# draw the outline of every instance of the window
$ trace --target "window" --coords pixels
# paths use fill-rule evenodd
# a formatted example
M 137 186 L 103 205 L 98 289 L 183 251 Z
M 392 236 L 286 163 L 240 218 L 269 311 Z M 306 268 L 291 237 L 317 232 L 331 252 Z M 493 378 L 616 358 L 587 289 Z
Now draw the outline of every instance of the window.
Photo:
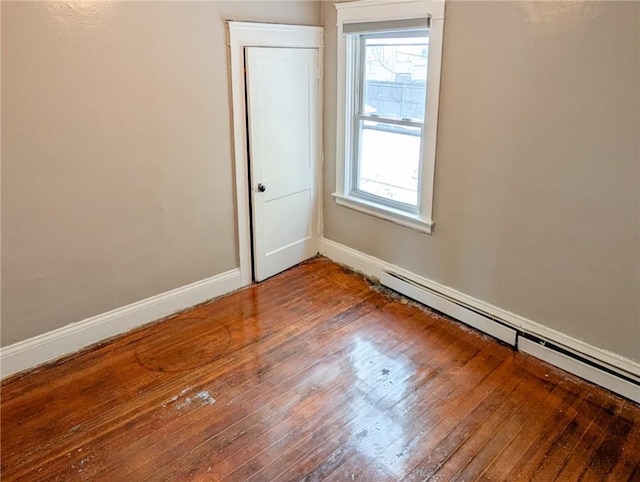
M 423 131 L 425 105 L 428 38 L 428 29 L 354 35 L 354 67 L 356 79 L 354 97 L 356 103 L 353 116 L 353 193 L 364 198 L 412 212 L 418 208 L 418 180 L 420 165 L 420 149 Z
M 338 4 L 338 75 L 339 93 L 337 145 L 337 183 L 335 197 L 338 204 L 401 224 L 430 234 L 433 228 L 432 211 L 438 102 L 444 2 L 431 0 L 409 1 L 368 0 Z

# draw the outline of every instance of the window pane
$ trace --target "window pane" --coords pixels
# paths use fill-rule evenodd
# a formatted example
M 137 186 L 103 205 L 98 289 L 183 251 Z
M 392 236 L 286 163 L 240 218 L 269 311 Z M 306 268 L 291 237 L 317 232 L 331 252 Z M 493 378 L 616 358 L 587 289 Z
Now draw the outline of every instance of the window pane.
M 428 37 L 424 36 L 394 38 L 374 37 L 366 36 L 364 43 L 364 62 L 363 83 L 364 89 L 362 113 L 397 119 L 424 120 L 428 51 Z
M 394 201 L 418 207 L 418 185 L 420 156 L 421 132 L 420 128 L 389 125 L 360 121 L 360 152 L 356 184 L 358 190 L 370 194 Z

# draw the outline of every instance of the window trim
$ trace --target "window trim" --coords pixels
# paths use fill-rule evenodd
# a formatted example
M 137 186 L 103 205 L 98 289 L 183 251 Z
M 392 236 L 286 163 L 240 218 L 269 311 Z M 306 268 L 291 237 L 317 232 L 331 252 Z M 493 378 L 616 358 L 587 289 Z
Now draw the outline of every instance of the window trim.
M 337 65 L 338 77 L 337 90 L 338 104 L 336 124 L 336 190 L 333 194 L 336 204 L 370 215 L 425 233 L 431 234 L 434 228 L 433 213 L 433 202 L 437 129 L 444 20 L 444 0 L 363 0 L 336 4 L 337 14 L 338 40 Z M 357 129 L 352 126 L 347 130 L 347 123 L 354 122 L 353 112 L 355 89 L 346 89 L 357 81 L 355 71 L 346 62 L 354 55 L 352 42 L 348 42 L 342 30 L 345 24 L 416 19 L 429 17 L 429 58 L 427 74 L 426 112 L 423 128 L 422 159 L 418 184 L 419 205 L 416 211 L 395 208 L 392 203 L 377 202 L 362 196 L 352 196 L 352 178 L 354 154 L 347 151 L 353 149 Z

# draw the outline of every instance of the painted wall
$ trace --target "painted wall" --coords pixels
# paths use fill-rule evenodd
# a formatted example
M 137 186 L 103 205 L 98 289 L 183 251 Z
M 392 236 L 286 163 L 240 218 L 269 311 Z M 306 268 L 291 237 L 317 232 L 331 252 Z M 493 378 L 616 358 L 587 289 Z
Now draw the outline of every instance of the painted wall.
M 322 3 L 325 32 L 325 237 L 386 261 L 594 345 L 638 362 L 640 357 L 640 2 L 459 2 L 447 2 L 434 205 L 435 235 L 424 235 L 336 205 L 330 195 L 335 188 L 336 15 L 332 3 Z
M 7 345 L 237 267 L 237 258 L 227 50 L 223 19 L 318 25 L 320 20 L 320 4 L 311 1 L 205 2 L 136 2 L 67 0 L 63 2 L 2 2 L 2 346 Z

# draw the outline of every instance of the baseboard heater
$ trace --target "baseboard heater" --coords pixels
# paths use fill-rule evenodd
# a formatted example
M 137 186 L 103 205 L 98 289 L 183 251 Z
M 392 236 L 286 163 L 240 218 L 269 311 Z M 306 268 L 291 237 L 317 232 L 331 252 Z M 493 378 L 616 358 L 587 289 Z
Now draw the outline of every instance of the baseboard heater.
M 489 315 L 430 288 L 391 271 L 381 271 L 379 283 L 421 303 L 494 337 L 514 347 L 517 345 L 517 331 Z
M 599 362 L 529 333 L 519 333 L 517 341 L 518 350 L 536 357 L 562 369 L 610 390 L 634 401 L 640 404 L 640 379 L 629 373 L 625 373 Z
M 515 348 L 628 398 L 640 404 L 640 377 L 630 373 L 622 373 L 620 370 L 530 333 L 526 333 L 487 313 L 397 273 L 390 271 L 381 271 L 380 281 L 382 285 L 406 296 L 510 345 Z

